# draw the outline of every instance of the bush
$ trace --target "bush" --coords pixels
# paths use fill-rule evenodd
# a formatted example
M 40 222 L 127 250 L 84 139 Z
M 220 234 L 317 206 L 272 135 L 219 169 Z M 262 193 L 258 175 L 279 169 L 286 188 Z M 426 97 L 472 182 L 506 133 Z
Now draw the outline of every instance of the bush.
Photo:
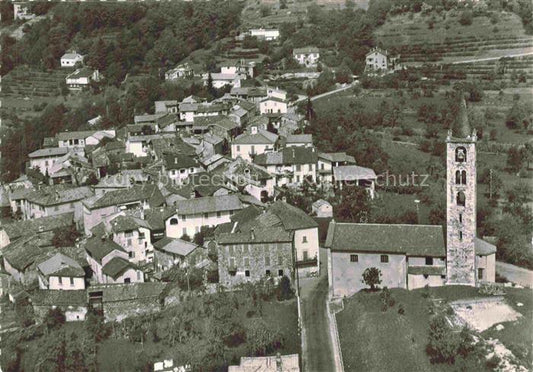
M 54 309 L 49 309 L 46 316 L 45 321 L 44 321 L 48 330 L 58 329 L 59 328 L 65 323 L 66 319 L 65 315 L 61 309 L 60 308 L 56 308 Z
M 368 268 L 363 272 L 362 277 L 362 282 L 370 287 L 371 290 L 375 290 L 380 283 L 381 285 L 381 278 L 382 274 L 380 270 L 374 267 L 370 268 Z
M 400 303 L 398 307 L 398 314 L 403 315 L 405 314 L 405 309 L 403 305 L 403 304 Z
M 460 24 L 464 26 L 471 25 L 473 20 L 473 15 L 472 11 L 468 10 L 466 10 L 462 12 L 458 20 Z
M 277 298 L 280 301 L 282 301 L 290 299 L 294 296 L 294 291 L 292 290 L 289 278 L 287 276 L 283 276 L 278 285 Z

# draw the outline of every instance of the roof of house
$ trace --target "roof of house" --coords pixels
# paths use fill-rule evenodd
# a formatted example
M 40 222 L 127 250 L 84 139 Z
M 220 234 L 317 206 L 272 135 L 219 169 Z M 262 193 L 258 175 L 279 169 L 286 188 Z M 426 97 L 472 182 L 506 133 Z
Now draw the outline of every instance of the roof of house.
M 328 153 L 324 153 L 320 152 L 318 156 L 320 160 L 321 159 L 326 160 L 330 162 L 345 162 L 353 164 L 355 164 L 355 158 L 346 154 L 345 152 Z
M 382 54 L 386 56 L 388 55 L 388 53 L 387 51 L 377 47 L 372 48 L 365 56 L 368 56 L 374 53 L 378 53 Z
M 131 283 L 122 285 L 112 284 L 104 284 L 98 285 L 98 284 L 91 286 L 88 292 L 102 292 L 102 300 L 104 303 L 108 302 L 141 301 L 147 299 L 159 298 L 164 292 L 165 288 L 167 288 L 167 283 L 151 282 L 141 282 L 139 283 Z
M 421 256 L 442 257 L 446 256 L 446 251 L 442 226 L 438 225 L 379 224 L 339 223 L 332 221 L 329 226 L 328 233 L 325 246 L 333 251 L 358 251 L 380 253 L 405 254 L 409 256 Z
M 311 147 L 288 147 L 276 152 L 270 152 L 259 154 L 254 158 L 254 163 L 265 166 L 272 165 L 281 165 L 304 164 L 316 164 L 317 160 L 317 152 L 315 148 Z
M 274 177 L 264 168 L 258 165 L 249 162 L 239 157 L 232 162 L 225 165 L 225 171 L 223 172 L 224 176 L 232 180 L 240 183 L 245 181 L 247 182 L 256 183 L 262 180 L 268 180 Z
M 331 204 L 325 200 L 321 199 L 320 199 L 316 201 L 312 204 L 313 207 L 318 208 L 322 207 L 327 206 L 331 207 Z
M 87 67 L 83 67 L 83 68 L 78 69 L 72 73 L 67 76 L 67 79 L 77 78 L 90 77 L 93 75 L 94 72 L 95 71 Z
M 85 249 L 89 252 L 90 256 L 97 260 L 99 262 L 101 262 L 103 258 L 115 250 L 125 252 L 125 250 L 118 244 L 111 240 L 96 236 L 87 239 L 85 245 Z
M 164 199 L 160 191 L 156 185 L 150 184 L 146 184 L 141 186 L 134 186 L 126 189 L 114 190 L 106 193 L 100 196 L 97 196 L 84 200 L 83 203 L 87 208 L 92 209 L 102 208 L 115 205 L 120 205 L 144 200 L 148 200 L 149 204 L 153 207 L 162 205 L 164 203 Z
M 69 203 L 85 199 L 93 195 L 91 188 L 87 186 L 65 188 L 60 185 L 47 188 L 29 193 L 26 198 L 29 202 L 43 206 L 51 206 L 61 204 Z
M 177 154 L 166 154 L 164 158 L 166 169 L 171 170 L 181 169 L 188 168 L 196 168 L 200 166 L 198 162 L 190 156 Z
M 74 213 L 66 213 L 58 215 L 19 221 L 4 225 L 1 227 L 9 237 L 11 241 L 20 237 L 43 232 L 52 231 L 59 228 L 63 228 L 73 225 Z
M 167 207 L 152 208 L 145 211 L 145 219 L 148 223 L 152 230 L 165 230 L 165 220 L 171 216 L 176 212 L 174 207 L 169 206 Z
M 313 138 L 311 134 L 291 134 L 286 137 L 286 142 L 287 144 L 296 143 L 305 143 L 312 144 L 313 142 Z
M 252 243 L 269 243 L 292 242 L 292 234 L 280 227 L 266 227 L 262 228 L 254 228 L 253 232 L 250 230 L 246 232 L 230 233 L 221 233 L 216 238 L 217 242 L 222 245 L 229 244 Z
M 312 228 L 319 226 L 316 221 L 302 210 L 292 205 L 280 200 L 279 200 L 270 205 L 270 206 L 267 210 L 270 212 L 275 214 L 280 219 L 283 226 L 286 230 L 292 230 Z
M 151 123 L 149 122 L 155 123 L 156 120 L 166 115 L 167 115 L 166 111 L 165 113 L 146 114 L 136 115 L 134 117 L 134 122 L 135 124 L 142 123 Z
M 133 264 L 123 258 L 119 257 L 113 257 L 110 261 L 103 266 L 102 271 L 105 275 L 109 276 L 114 279 L 116 279 L 126 271 L 131 268 L 136 268 Z
M 236 137 L 231 143 L 237 145 L 244 144 L 269 144 L 274 145 L 278 138 L 278 135 L 275 134 L 262 129 L 259 129 L 257 133 L 255 134 L 248 133 L 244 133 Z
M 83 57 L 83 56 L 78 53 L 74 52 L 67 52 L 60 58 L 63 59 L 77 59 Z
M 64 147 L 52 147 L 50 148 L 45 148 L 37 150 L 27 155 L 31 158 L 50 157 L 55 156 L 62 156 L 66 154 L 69 150 L 68 148 Z
M 41 234 L 26 236 L 16 240 L 3 248 L 2 252 L 4 259 L 8 261 L 11 266 L 19 271 L 24 271 L 29 266 L 33 264 L 40 259 L 45 258 L 45 256 L 56 249 L 52 246 L 52 241 L 54 233 L 50 231 Z
M 33 291 L 30 295 L 31 301 L 33 305 L 38 306 L 78 306 L 82 307 L 87 306 L 87 295 L 86 291 L 82 290 L 46 290 L 38 289 L 40 290 Z
M 242 209 L 242 204 L 237 194 L 229 194 L 231 195 L 211 196 L 179 201 L 176 204 L 177 213 L 180 215 L 186 215 L 204 213 L 209 213 L 236 210 Z
M 180 239 L 165 237 L 158 241 L 153 244 L 155 248 L 160 250 L 166 252 L 182 256 L 184 257 L 188 255 L 199 246 L 194 243 L 190 242 Z
M 306 54 L 317 53 L 319 52 L 319 48 L 312 46 L 308 46 L 306 47 L 293 49 L 293 54 Z
M 367 180 L 376 179 L 377 177 L 373 169 L 362 167 L 355 165 L 348 165 L 344 166 L 333 167 L 333 176 L 336 181 L 346 181 L 363 180 Z
M 261 103 L 269 101 L 273 101 L 286 104 L 288 103 L 287 101 L 278 97 L 273 96 L 269 96 L 267 97 L 266 97 L 260 101 Z
M 141 227 L 148 229 L 152 229 L 146 220 L 129 215 L 119 215 L 110 222 L 111 226 L 111 231 L 114 233 L 118 233 L 122 232 L 135 230 Z
M 495 254 L 497 250 L 496 246 L 484 240 L 479 238 L 475 238 L 475 253 L 476 255 L 485 256 L 492 255 L 490 254 Z
M 93 131 L 70 131 L 60 132 L 56 134 L 56 138 L 63 141 L 73 139 L 84 139 L 93 135 L 96 131 L 92 130 Z
M 49 276 L 76 277 L 84 277 L 85 273 L 82 267 L 73 259 L 61 253 L 58 253 L 37 265 L 39 269 L 45 276 Z

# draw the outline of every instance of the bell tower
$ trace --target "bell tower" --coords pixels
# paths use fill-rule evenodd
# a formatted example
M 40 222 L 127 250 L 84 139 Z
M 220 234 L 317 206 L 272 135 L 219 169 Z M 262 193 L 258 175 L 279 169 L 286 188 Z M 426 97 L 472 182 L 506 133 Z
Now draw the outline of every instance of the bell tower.
M 447 284 L 476 286 L 475 261 L 476 210 L 476 135 L 470 128 L 464 99 L 462 99 L 458 117 L 446 140 L 447 166 L 447 223 L 446 234 L 447 256 Z

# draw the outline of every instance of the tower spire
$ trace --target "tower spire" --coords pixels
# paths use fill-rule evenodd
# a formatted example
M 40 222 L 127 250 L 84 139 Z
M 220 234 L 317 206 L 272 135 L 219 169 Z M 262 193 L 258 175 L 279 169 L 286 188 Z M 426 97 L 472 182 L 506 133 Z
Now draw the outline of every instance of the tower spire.
M 465 100 L 463 95 L 461 94 L 460 105 L 457 117 L 452 128 L 452 133 L 453 137 L 458 138 L 466 138 L 471 136 L 472 132 L 469 122 L 468 118 L 468 114 Z

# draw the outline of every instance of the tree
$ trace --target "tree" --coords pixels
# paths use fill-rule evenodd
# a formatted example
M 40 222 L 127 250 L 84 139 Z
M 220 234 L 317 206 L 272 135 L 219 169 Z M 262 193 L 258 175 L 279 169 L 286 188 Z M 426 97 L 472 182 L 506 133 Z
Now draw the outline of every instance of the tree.
M 339 199 L 334 209 L 336 220 L 347 222 L 364 222 L 369 220 L 371 208 L 371 200 L 368 191 L 362 187 L 345 185 L 342 191 L 341 191 Z
M 44 323 L 45 323 L 48 330 L 49 331 L 60 328 L 65 322 L 66 320 L 65 314 L 63 312 L 60 308 L 56 308 L 54 309 L 49 309 L 45 318 Z
M 508 151 L 507 156 L 507 166 L 511 171 L 515 173 L 519 171 L 522 168 L 524 160 L 524 152 L 516 146 L 512 146 Z
M 367 284 L 365 285 L 370 286 L 371 291 L 375 290 L 378 285 L 381 284 L 381 278 L 382 274 L 380 270 L 374 267 L 370 268 L 368 268 L 363 272 L 362 277 L 362 283 Z
M 279 301 L 284 301 L 289 299 L 293 297 L 294 295 L 293 290 L 292 290 L 289 278 L 287 276 L 283 276 L 280 281 L 278 287 L 278 293 L 277 297 Z

